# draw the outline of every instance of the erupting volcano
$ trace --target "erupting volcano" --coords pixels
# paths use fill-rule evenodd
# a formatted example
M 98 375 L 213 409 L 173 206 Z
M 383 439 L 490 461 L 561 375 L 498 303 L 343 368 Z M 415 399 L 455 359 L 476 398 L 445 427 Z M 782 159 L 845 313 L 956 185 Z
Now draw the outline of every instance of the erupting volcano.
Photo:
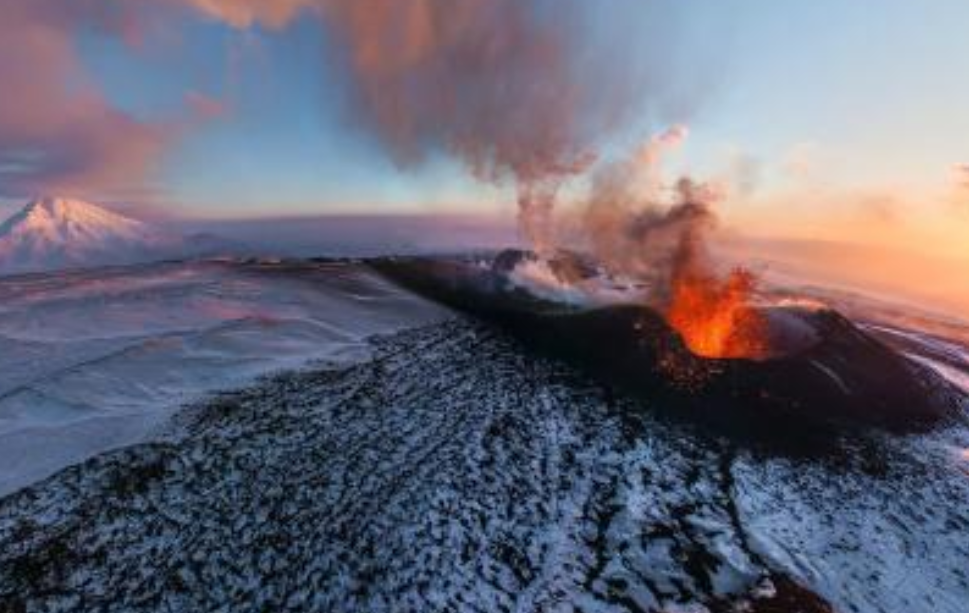
M 691 418 L 738 437 L 801 445 L 832 439 L 830 433 L 872 426 L 898 431 L 921 431 L 957 413 L 963 394 L 936 373 L 894 351 L 831 309 L 753 303 L 754 277 L 738 270 L 722 279 L 700 267 L 683 269 L 671 278 L 670 301 L 665 312 L 638 297 L 605 293 L 613 280 L 582 256 L 562 251 L 551 258 L 528 252 L 509 251 L 499 254 L 488 267 L 477 260 L 438 258 L 391 258 L 372 262 L 373 267 L 398 283 L 425 296 L 498 325 L 541 353 L 570 362 L 601 380 L 677 416 Z M 559 298 L 546 287 L 529 287 L 515 272 L 544 264 L 561 281 Z M 563 288 L 577 288 L 593 297 L 603 288 L 599 301 L 578 305 Z
M 682 337 L 687 347 L 697 355 L 710 358 L 761 359 L 770 355 L 768 323 L 764 315 L 753 306 L 758 280 L 757 276 L 746 268 L 736 267 L 724 276 L 718 275 L 705 249 L 706 224 L 687 224 L 682 231 L 674 255 L 668 290 L 669 304 L 664 310 L 667 321 Z M 694 205 L 700 217 L 708 218 L 712 215 L 707 207 Z M 689 194 L 691 190 L 685 189 L 681 193 Z
M 755 273 L 739 265 L 722 274 L 707 249 L 708 235 L 717 222 L 715 207 L 724 196 L 723 187 L 683 177 L 671 182 L 664 177 L 661 164 L 668 151 L 681 145 L 689 133 L 685 126 L 675 126 L 654 137 L 627 159 L 600 165 L 592 174 L 591 187 L 582 204 L 577 230 L 579 242 L 588 248 L 593 267 L 603 270 L 607 276 L 644 287 L 646 291 L 641 298 L 644 305 L 663 315 L 693 353 L 706 358 L 763 359 L 773 354 L 768 320 L 754 305 L 758 279 Z M 532 245 L 541 265 L 554 271 L 561 271 L 561 264 L 553 261 L 560 249 L 551 249 L 544 243 Z M 559 275 L 553 285 L 574 285 L 575 275 Z M 573 287 L 580 292 L 590 290 L 590 285 Z M 544 231 L 542 236 L 551 236 L 553 231 Z
M 0 214 L 12 216 L 0 225 L 0 613 L 184 611 L 394 613 L 562 612 L 621 613 L 966 613 L 969 592 L 969 275 L 969 169 L 965 136 L 969 86 L 953 76 L 969 71 L 969 2 L 878 2 L 877 19 L 850 1 L 722 2 L 652 0 L 0 0 Z

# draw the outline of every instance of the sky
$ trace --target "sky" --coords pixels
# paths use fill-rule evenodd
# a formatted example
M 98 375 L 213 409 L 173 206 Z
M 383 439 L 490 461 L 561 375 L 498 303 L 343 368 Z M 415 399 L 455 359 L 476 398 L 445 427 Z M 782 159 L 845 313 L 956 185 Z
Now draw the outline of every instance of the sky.
M 357 75 L 368 48 L 340 42 L 371 27 L 350 9 L 318 7 L 349 3 L 344 0 L 155 0 L 0 0 L 0 83 L 8 84 L 0 102 L 0 200 L 10 209 L 37 193 L 64 192 L 151 215 L 224 219 L 328 214 L 453 213 L 515 215 L 514 179 L 523 168 L 521 156 L 489 161 L 504 173 L 500 180 L 483 180 L 470 171 L 475 153 L 455 154 L 451 135 L 461 120 L 443 116 L 447 136 L 431 127 L 433 113 L 413 120 L 419 135 L 401 133 L 386 115 L 408 110 L 385 106 L 371 86 L 391 82 Z M 832 0 L 765 2 L 758 0 L 603 0 L 595 2 L 528 0 L 538 7 L 531 35 L 562 29 L 578 76 L 549 82 L 579 87 L 584 100 L 622 96 L 622 107 L 594 133 L 574 139 L 605 159 L 675 124 L 689 125 L 690 140 L 669 159 L 670 171 L 723 179 L 732 189 L 722 213 L 729 223 L 753 233 L 904 244 L 919 241 L 948 256 L 964 256 L 969 232 L 969 153 L 969 4 L 961 0 Z M 542 49 L 507 36 L 517 46 L 506 58 L 509 68 L 524 51 L 520 79 L 528 79 L 528 60 Z M 459 90 L 487 96 L 466 73 Z M 503 101 L 486 101 L 479 113 L 509 110 Z M 388 6 L 387 0 L 366 0 L 371 11 Z M 534 93 L 524 104 L 546 102 L 545 93 Z M 490 120 L 473 129 L 502 129 Z M 498 78 L 500 86 L 522 84 L 518 80 Z M 482 25 L 470 31 L 494 34 Z

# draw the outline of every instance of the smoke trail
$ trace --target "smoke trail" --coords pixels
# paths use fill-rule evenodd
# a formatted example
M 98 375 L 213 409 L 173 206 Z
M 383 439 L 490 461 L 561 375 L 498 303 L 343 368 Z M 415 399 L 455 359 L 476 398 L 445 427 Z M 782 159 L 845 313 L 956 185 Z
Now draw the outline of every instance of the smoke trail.
M 660 163 L 664 154 L 681 144 L 688 132 L 684 127 L 675 127 L 651 140 L 629 160 L 601 168 L 594 180 L 580 228 L 594 256 L 610 275 L 642 282 L 647 285 L 647 301 L 663 314 L 694 352 L 710 357 L 758 357 L 766 354 L 766 321 L 750 304 L 758 283 L 756 277 L 745 270 L 735 270 L 723 276 L 718 272 L 707 251 L 708 234 L 718 221 L 714 206 L 725 196 L 718 186 L 681 178 L 670 187 L 664 183 Z
M 623 101 L 609 98 L 616 89 L 606 82 L 608 69 L 594 75 L 579 68 L 582 40 L 575 28 L 573 2 L 545 3 L 535 0 L 350 0 L 326 2 L 322 17 L 336 36 L 349 61 L 351 81 L 359 98 L 358 117 L 386 143 L 396 160 L 402 163 L 418 161 L 429 151 L 443 149 L 460 158 L 478 179 L 498 182 L 510 178 L 518 186 L 521 228 L 539 252 L 549 246 L 547 227 L 561 181 L 586 170 L 594 158 L 596 144 Z

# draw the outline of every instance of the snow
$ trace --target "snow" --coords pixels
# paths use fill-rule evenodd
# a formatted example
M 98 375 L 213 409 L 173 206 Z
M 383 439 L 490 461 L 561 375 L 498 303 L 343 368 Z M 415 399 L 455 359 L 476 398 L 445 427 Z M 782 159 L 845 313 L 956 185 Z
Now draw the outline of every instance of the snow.
M 747 592 L 758 592 L 772 572 L 750 556 L 732 524 L 719 447 L 695 442 L 688 432 L 648 419 L 636 424 L 634 441 L 603 392 L 561 366 L 533 360 L 495 332 L 460 319 L 394 334 L 377 342 L 375 360 L 342 369 L 290 374 L 184 413 L 166 438 L 102 456 L 0 503 L 0 595 L 24 606 L 53 611 L 83 610 L 101 602 L 105 611 L 198 610 L 468 611 L 625 611 L 629 601 L 654 610 L 695 610 L 716 598 L 742 599 Z M 28 576 L 22 568 L 45 568 Z M 53 547 L 62 555 L 43 558 Z
M 655 611 L 830 610 L 804 606 L 805 594 L 757 610 L 749 602 L 781 597 L 792 579 L 831 602 L 835 611 L 866 613 L 963 613 L 969 589 L 965 560 L 969 558 L 969 480 L 953 450 L 969 447 L 965 426 L 915 437 L 879 436 L 849 443 L 840 455 L 812 458 L 769 455 L 657 417 L 636 403 L 614 396 L 560 364 L 535 358 L 495 331 L 459 318 L 376 339 L 373 359 L 345 367 L 290 373 L 182 412 L 160 440 L 102 455 L 0 502 L 0 596 L 27 610 L 74 611 L 236 610 L 429 611 Z
M 776 567 L 783 568 L 834 603 L 836 610 L 881 613 L 907 612 L 963 613 L 969 590 L 966 562 L 969 558 L 969 480 L 946 440 L 966 438 L 965 428 L 939 434 L 901 439 L 884 438 L 876 443 L 874 465 L 866 468 L 860 461 L 846 467 L 743 456 L 735 465 L 739 509 L 753 539 L 753 548 Z
M 63 198 L 45 197 L 30 203 L 0 226 L 0 275 L 20 274 L 113 264 L 128 264 L 153 261 L 192 254 L 200 249 L 218 248 L 218 241 L 206 237 L 200 238 L 197 245 L 192 237 L 181 237 L 84 201 Z
M 165 421 L 177 407 L 215 391 L 240 387 L 267 373 L 297 368 L 318 360 L 341 363 L 363 359 L 369 352 L 367 337 L 442 317 L 444 312 L 387 284 L 358 265 L 340 264 L 299 267 L 210 263 L 168 264 L 0 279 L 0 496 L 97 453 L 142 439 Z
M 134 241 L 144 240 L 150 237 L 151 232 L 145 224 L 122 216 L 81 200 L 50 197 L 45 197 L 32 202 L 3 226 L 0 230 L 4 234 L 32 234 L 51 240 L 96 241 L 116 237 Z
M 820 457 L 779 455 L 660 417 L 651 406 L 612 394 L 558 362 L 537 358 L 503 335 L 402 292 L 354 263 L 205 263 L 155 265 L 0 279 L 0 602 L 23 610 L 68 611 L 238 610 L 441 611 L 705 611 L 748 610 L 751 601 L 790 597 L 790 580 L 831 602 L 835 611 L 866 613 L 962 613 L 969 598 L 969 429 L 964 418 L 940 430 L 907 437 L 873 433 L 851 438 Z M 958 341 L 895 328 L 881 330 L 909 355 L 960 381 L 968 353 Z

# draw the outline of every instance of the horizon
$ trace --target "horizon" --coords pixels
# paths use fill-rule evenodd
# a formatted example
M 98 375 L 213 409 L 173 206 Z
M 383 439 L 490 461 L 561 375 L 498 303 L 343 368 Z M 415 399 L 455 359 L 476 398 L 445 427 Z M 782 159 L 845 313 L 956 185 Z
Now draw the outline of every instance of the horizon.
M 82 198 L 131 217 L 165 225 L 247 234 L 246 226 L 261 224 L 258 247 L 269 251 L 287 249 L 302 219 L 373 219 L 373 245 L 394 232 L 379 225 L 469 219 L 501 229 L 510 242 L 536 240 L 529 215 L 517 209 L 533 184 L 552 181 L 550 218 L 543 225 L 566 224 L 593 201 L 598 180 L 650 147 L 651 180 L 665 181 L 661 202 L 680 176 L 715 188 L 719 195 L 712 210 L 723 233 L 765 243 L 771 240 L 867 250 L 868 259 L 909 272 L 891 285 L 903 295 L 969 295 L 958 271 L 969 259 L 969 86 L 951 76 L 969 68 L 969 45 L 957 25 L 969 21 L 969 7 L 953 0 L 936 0 L 920 5 L 894 0 L 880 4 L 878 14 L 830 0 L 791 8 L 740 0 L 718 3 L 611 0 L 604 11 L 575 2 L 496 3 L 491 10 L 469 0 L 469 10 L 481 12 L 462 34 L 472 47 L 425 30 L 422 21 L 451 17 L 420 2 L 388 8 L 388 23 L 372 20 L 374 6 L 326 0 L 293 0 L 272 6 L 246 1 L 167 0 L 163 3 L 86 0 L 67 8 L 54 0 L 10 4 L 0 31 L 0 74 L 17 94 L 0 102 L 0 217 L 14 214 L 35 193 Z M 512 50 L 476 74 L 454 69 L 500 35 Z M 813 264 L 815 276 L 845 277 L 836 259 L 824 255 Z M 851 276 L 864 286 L 880 267 L 855 257 Z M 493 25 L 491 19 L 517 19 L 521 31 Z M 318 248 L 310 236 L 302 236 L 300 254 Z M 466 99 L 468 111 L 448 109 L 450 99 Z M 391 32 L 405 16 L 413 21 L 400 33 Z M 398 46 L 413 45 L 402 65 Z M 353 241 L 364 242 L 366 227 L 359 227 Z M 409 227 L 407 242 L 423 240 Z M 969 313 L 969 297 L 957 301 Z M 478 242 L 493 243 L 496 232 Z
M 969 278 L 962 273 L 969 265 L 969 258 L 924 253 L 898 245 L 882 245 L 820 237 L 752 233 L 738 227 L 723 227 L 714 234 L 710 246 L 723 267 L 736 265 L 751 268 L 768 283 L 768 289 L 788 286 L 845 291 L 879 301 L 952 318 L 969 326 Z M 495 213 L 364 212 L 226 219 L 166 218 L 138 217 L 123 209 L 107 206 L 107 210 L 183 236 L 202 234 L 229 240 L 252 256 L 295 258 L 318 257 L 362 257 L 500 250 L 504 248 L 528 246 L 513 218 Z M 0 224 L 20 213 L 22 205 L 6 217 L 0 208 Z M 921 281 L 917 286 L 907 283 L 906 279 L 917 274 Z

